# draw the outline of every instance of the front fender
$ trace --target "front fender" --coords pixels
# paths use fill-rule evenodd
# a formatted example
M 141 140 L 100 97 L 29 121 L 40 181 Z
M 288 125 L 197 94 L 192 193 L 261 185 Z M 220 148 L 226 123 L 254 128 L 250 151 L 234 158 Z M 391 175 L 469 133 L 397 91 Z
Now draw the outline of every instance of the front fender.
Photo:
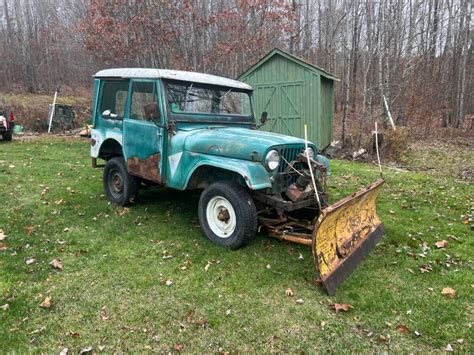
M 183 189 L 187 188 L 190 178 L 197 169 L 202 166 L 210 166 L 234 172 L 242 176 L 248 187 L 252 190 L 258 190 L 266 188 L 271 188 L 272 185 L 268 173 L 264 167 L 260 162 L 254 162 L 231 158 L 198 154 L 194 153 L 193 155 L 199 155 L 197 162 L 189 171 L 186 175 L 187 177 Z

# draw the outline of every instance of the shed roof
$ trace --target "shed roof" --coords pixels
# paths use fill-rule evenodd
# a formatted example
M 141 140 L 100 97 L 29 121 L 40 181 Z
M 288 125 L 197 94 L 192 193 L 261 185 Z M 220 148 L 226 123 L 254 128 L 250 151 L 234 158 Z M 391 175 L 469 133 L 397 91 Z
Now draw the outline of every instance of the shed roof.
M 309 70 L 316 71 L 321 75 L 328 79 L 336 81 L 341 81 L 338 77 L 330 73 L 325 70 L 314 65 L 296 56 L 289 53 L 278 48 L 275 48 L 271 51 L 256 63 L 248 69 L 238 77 L 240 79 L 250 74 L 266 63 L 269 60 L 275 56 L 279 55 L 289 60 L 309 69 Z
M 160 78 L 192 82 L 222 86 L 236 88 L 246 90 L 252 90 L 252 87 L 246 83 L 235 80 L 213 75 L 201 73 L 185 71 L 148 68 L 117 68 L 113 69 L 108 69 L 97 72 L 93 77 L 100 78 L 144 78 L 155 79 Z

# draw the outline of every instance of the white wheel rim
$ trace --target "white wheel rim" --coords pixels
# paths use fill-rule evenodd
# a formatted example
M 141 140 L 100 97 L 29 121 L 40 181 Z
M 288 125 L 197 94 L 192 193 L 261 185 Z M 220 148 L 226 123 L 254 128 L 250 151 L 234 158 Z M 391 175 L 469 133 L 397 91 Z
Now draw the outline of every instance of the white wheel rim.
M 208 202 L 206 210 L 206 217 L 210 228 L 214 234 L 220 238 L 227 238 L 231 236 L 234 231 L 236 227 L 236 215 L 233 207 L 229 201 L 225 198 L 220 196 L 215 196 Z

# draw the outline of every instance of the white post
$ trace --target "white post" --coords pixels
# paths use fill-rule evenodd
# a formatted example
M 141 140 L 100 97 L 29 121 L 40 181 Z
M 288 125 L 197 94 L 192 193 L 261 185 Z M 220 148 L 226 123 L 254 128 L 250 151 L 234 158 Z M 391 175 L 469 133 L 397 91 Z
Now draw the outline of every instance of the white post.
M 52 107 L 51 106 L 50 113 L 48 129 L 48 133 L 50 133 L 51 129 L 52 121 L 54 115 L 55 109 L 55 107 L 57 96 L 58 91 L 55 91 Z
M 381 164 L 379 151 L 378 138 L 378 130 L 377 121 L 375 121 L 375 137 L 376 151 L 378 163 L 380 175 L 383 179 L 383 176 Z
M 384 104 L 386 111 L 387 115 L 393 130 L 395 131 L 396 129 L 391 113 L 389 108 L 387 100 L 384 94 L 383 96 Z

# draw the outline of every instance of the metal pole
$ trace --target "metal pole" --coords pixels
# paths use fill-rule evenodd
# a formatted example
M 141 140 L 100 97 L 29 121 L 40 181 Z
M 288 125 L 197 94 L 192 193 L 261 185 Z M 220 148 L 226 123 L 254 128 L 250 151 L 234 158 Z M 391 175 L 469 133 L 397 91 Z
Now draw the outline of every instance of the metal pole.
M 305 153 L 307 160 L 311 178 L 317 201 L 320 213 L 322 211 L 321 206 L 321 204 L 317 187 L 314 176 L 310 158 L 309 155 L 308 149 L 307 130 L 307 125 L 305 122 L 304 126 L 305 144 Z

